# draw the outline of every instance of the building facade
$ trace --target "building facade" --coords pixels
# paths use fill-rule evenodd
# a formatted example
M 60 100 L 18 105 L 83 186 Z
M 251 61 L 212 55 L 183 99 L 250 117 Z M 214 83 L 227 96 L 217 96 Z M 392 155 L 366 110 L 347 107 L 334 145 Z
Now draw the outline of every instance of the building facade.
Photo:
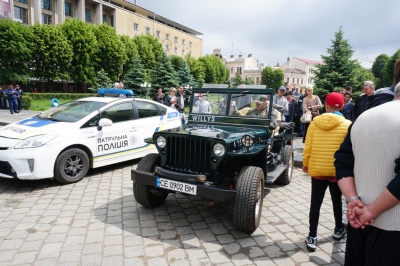
M 286 87 L 291 88 L 304 88 L 308 86 L 314 86 L 314 76 L 315 76 L 313 72 L 318 64 L 324 64 L 320 61 L 310 60 L 296 57 L 290 58 L 288 56 L 287 60 L 281 67 L 284 73 L 284 80 Z
M 203 40 L 199 38 L 202 33 L 185 26 L 145 9 L 125 0 L 18 0 L 0 0 L 0 18 L 9 18 L 27 25 L 31 25 L 35 23 L 59 25 L 69 18 L 75 18 L 88 23 L 96 24 L 100 24 L 104 23 L 115 28 L 118 34 L 133 37 L 142 34 L 150 34 L 160 40 L 164 49 L 168 55 L 174 55 L 183 56 L 189 54 L 196 58 L 202 56 L 203 52 Z
M 221 53 L 221 49 L 214 49 L 213 54 L 214 55 L 220 58 L 227 68 L 230 74 L 230 80 L 232 81 L 238 72 L 242 77 L 242 79 L 246 79 L 248 76 L 254 80 L 254 84 L 259 85 L 261 81 L 261 72 L 264 66 L 264 65 L 259 63 L 259 62 L 252 54 L 248 54 L 248 56 L 244 58 L 241 54 L 237 57 L 231 54 L 229 58 L 227 58 Z

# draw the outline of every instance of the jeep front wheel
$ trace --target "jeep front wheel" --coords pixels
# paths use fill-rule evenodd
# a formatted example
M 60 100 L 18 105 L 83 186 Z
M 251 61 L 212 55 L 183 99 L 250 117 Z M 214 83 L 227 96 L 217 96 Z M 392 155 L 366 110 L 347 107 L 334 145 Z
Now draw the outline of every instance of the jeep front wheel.
M 236 188 L 237 192 L 235 202 L 233 208 L 233 222 L 237 228 L 250 234 L 256 230 L 260 223 L 264 194 L 264 174 L 262 169 L 258 167 L 247 166 L 242 168 L 237 181 Z
M 294 158 L 293 151 L 293 147 L 290 145 L 285 145 L 282 156 L 282 161 L 287 167 L 285 171 L 280 175 L 276 181 L 277 184 L 286 185 L 287 185 L 291 182 L 293 169 L 293 156 Z
M 168 195 L 168 193 L 152 186 L 142 184 L 133 182 L 133 191 L 135 199 L 138 203 L 146 207 L 150 207 L 151 208 L 156 207 L 162 204 L 165 200 Z M 138 170 L 150 173 L 154 173 L 155 167 L 160 164 L 160 156 L 157 154 L 149 154 L 142 158 L 137 167 L 137 171 Z

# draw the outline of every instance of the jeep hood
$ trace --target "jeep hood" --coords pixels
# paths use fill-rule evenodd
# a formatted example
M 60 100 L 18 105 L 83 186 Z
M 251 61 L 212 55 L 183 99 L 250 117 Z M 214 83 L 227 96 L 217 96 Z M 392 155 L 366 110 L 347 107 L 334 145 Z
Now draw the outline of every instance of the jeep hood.
M 182 133 L 185 134 L 205 137 L 219 139 L 223 139 L 229 143 L 229 139 L 234 139 L 238 137 L 242 137 L 244 135 L 250 135 L 254 136 L 266 134 L 266 130 L 260 127 L 256 127 L 230 126 L 217 125 L 213 124 L 214 125 L 200 124 L 188 124 Z
M 72 123 L 61 122 L 49 120 L 40 119 L 35 117 L 32 117 L 21 121 L 4 126 L 0 131 L 0 137 L 15 139 L 25 139 L 34 136 L 47 134 L 54 131 L 60 130 L 61 128 L 65 128 L 66 124 L 70 125 Z

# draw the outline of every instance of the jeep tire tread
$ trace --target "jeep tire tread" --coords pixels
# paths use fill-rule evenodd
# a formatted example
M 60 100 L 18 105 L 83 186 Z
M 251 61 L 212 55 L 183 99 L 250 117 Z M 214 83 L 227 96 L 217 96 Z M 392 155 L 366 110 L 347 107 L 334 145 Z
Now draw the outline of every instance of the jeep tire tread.
M 276 181 L 277 184 L 286 185 L 287 185 L 291 182 L 293 170 L 293 162 L 294 158 L 293 151 L 293 147 L 290 145 L 285 145 L 282 156 L 282 161 L 286 166 L 287 164 L 287 169 L 280 175 Z
M 150 186 L 134 182 L 133 183 L 133 191 L 135 199 L 138 203 L 146 207 L 152 208 L 161 205 L 165 200 L 169 193 L 159 190 L 158 193 L 154 193 L 157 191 L 155 187 Z M 150 173 L 154 172 L 156 166 L 160 164 L 160 155 L 153 153 L 147 155 L 141 159 L 137 167 L 137 171 L 138 170 Z
M 251 166 L 244 166 L 239 175 L 236 186 L 237 193 L 233 209 L 233 222 L 238 229 L 251 234 L 256 230 L 260 223 L 264 194 L 264 174 L 262 168 Z

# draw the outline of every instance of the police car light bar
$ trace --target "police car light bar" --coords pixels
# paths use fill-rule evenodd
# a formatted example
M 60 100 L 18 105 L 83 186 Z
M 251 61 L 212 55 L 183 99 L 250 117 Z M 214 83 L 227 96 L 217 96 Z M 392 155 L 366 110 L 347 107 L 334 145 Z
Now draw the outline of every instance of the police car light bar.
M 132 90 L 123 89 L 107 88 L 102 88 L 97 90 L 97 96 L 104 97 L 104 96 L 109 97 L 118 97 L 129 98 L 133 97 L 134 94 Z

